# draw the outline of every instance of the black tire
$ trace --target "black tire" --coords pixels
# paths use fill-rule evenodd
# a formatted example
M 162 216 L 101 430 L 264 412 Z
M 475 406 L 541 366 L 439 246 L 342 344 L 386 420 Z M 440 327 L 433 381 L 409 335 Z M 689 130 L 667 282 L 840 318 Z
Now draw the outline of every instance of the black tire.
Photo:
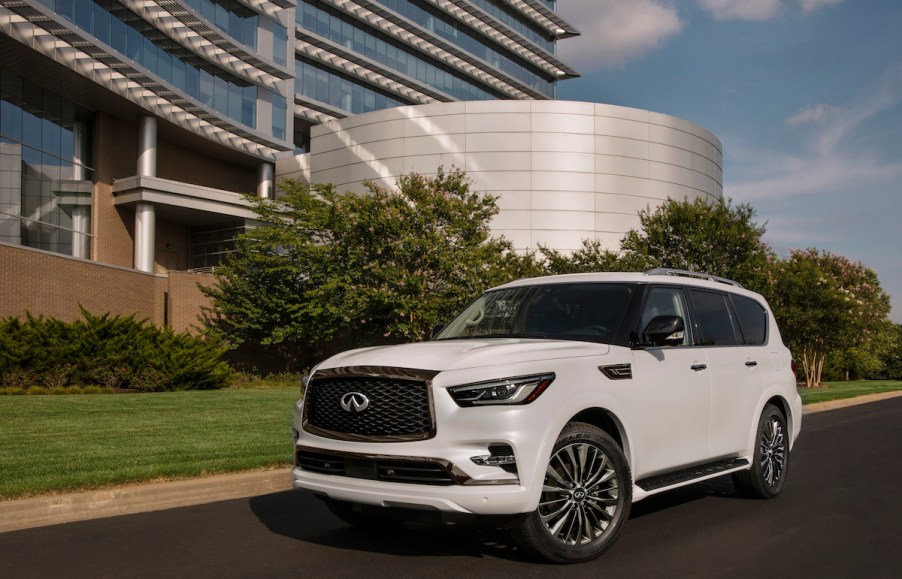
M 732 477 L 735 485 L 741 494 L 753 498 L 768 499 L 780 494 L 788 472 L 789 460 L 789 436 L 785 416 L 777 407 L 769 404 L 763 410 L 757 428 L 753 461 L 750 470 L 734 473 Z
M 522 549 L 544 560 L 557 563 L 576 563 L 590 560 L 599 556 L 613 544 L 628 517 L 631 506 L 632 481 L 629 467 L 620 447 L 607 433 L 592 425 L 575 422 L 567 425 L 558 437 L 546 470 L 539 506 L 517 527 L 511 530 L 512 537 Z
M 344 522 L 356 527 L 363 529 L 374 529 L 400 525 L 403 521 L 399 519 L 388 517 L 384 517 L 367 512 L 363 512 L 361 506 L 353 503 L 331 499 L 325 499 L 324 501 L 331 513 Z

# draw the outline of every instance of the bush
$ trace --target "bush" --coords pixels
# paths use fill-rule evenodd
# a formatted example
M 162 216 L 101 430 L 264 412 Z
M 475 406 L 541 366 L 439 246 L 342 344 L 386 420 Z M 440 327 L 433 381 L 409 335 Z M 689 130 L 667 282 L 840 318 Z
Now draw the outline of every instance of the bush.
M 223 359 L 224 347 L 216 339 L 204 339 L 184 333 L 176 333 L 167 328 L 161 329 L 131 316 L 93 315 L 82 308 L 82 319 L 69 323 L 26 313 L 24 321 L 11 317 L 0 320 L 0 388 L 10 393 L 23 392 L 28 394 L 85 392 L 84 385 L 103 392 L 130 389 L 146 392 L 197 389 L 213 389 L 226 387 L 231 370 Z

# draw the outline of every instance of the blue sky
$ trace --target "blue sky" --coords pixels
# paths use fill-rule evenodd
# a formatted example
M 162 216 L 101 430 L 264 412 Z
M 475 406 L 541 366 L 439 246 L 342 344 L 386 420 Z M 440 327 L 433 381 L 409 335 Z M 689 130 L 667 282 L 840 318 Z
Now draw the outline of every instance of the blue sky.
M 902 137 L 902 0 L 558 0 L 558 12 L 582 32 L 582 37 L 558 43 L 559 56 L 584 76 L 559 84 L 558 99 L 600 102 L 646 109 L 681 117 L 714 132 L 724 144 L 724 195 L 735 203 L 750 203 L 767 230 L 765 240 L 784 258 L 790 249 L 815 247 L 859 261 L 876 271 L 893 304 L 892 320 L 902 324 Z

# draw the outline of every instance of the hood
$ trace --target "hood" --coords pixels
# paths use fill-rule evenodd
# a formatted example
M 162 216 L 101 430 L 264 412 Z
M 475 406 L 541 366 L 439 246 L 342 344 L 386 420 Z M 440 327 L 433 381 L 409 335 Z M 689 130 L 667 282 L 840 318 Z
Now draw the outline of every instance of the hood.
M 538 361 L 545 359 L 556 359 L 605 355 L 611 348 L 607 344 L 573 341 L 525 339 L 496 339 L 444 340 L 367 348 L 349 351 L 333 356 L 319 365 L 317 369 L 326 369 L 351 366 L 382 366 L 439 371 L 455 370 Z

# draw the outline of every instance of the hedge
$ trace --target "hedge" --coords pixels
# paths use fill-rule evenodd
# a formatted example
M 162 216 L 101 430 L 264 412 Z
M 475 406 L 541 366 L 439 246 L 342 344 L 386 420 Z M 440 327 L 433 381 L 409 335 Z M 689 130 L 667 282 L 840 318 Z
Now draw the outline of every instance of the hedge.
M 217 341 L 159 328 L 132 316 L 93 315 L 81 307 L 82 319 L 68 323 L 26 312 L 24 322 L 17 317 L 8 317 L 0 320 L 0 388 L 10 393 L 31 392 L 91 391 L 94 386 L 105 390 L 150 392 L 197 389 L 213 389 L 225 387 L 231 371 L 223 358 L 226 348 Z

